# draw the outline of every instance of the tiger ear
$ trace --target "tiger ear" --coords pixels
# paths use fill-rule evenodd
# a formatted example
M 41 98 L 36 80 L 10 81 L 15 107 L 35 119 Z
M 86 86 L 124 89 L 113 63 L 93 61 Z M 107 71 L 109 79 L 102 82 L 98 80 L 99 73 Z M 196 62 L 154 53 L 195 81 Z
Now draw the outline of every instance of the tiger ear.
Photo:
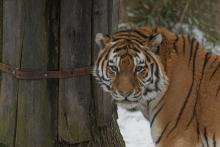
M 150 36 L 150 40 L 149 41 L 151 42 L 149 42 L 151 50 L 156 53 L 160 52 L 159 51 L 159 48 L 163 40 L 163 38 L 162 34 L 158 33 L 154 34 Z
M 109 41 L 110 37 L 109 35 L 101 33 L 97 33 L 95 39 L 96 44 L 101 48 L 104 48 L 106 43 Z

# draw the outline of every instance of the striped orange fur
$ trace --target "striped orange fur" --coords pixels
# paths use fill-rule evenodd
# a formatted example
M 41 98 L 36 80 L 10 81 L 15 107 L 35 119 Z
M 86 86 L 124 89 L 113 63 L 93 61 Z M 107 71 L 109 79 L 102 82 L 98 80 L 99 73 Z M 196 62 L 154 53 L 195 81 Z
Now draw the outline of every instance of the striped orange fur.
M 153 139 L 157 147 L 220 147 L 220 57 L 206 52 L 196 39 L 186 35 L 178 35 L 164 28 L 141 27 L 137 29 L 117 32 L 111 35 L 97 34 L 96 41 L 100 48 L 100 51 L 93 71 L 95 76 L 104 90 L 110 93 L 118 105 L 130 110 L 135 109 L 140 110 L 143 114 L 150 122 Z

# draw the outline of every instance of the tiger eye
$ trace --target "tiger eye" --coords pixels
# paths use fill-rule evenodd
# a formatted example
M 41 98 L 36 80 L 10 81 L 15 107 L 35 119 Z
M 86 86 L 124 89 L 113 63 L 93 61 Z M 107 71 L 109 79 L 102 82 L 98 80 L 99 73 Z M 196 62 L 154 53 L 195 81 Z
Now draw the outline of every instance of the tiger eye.
M 135 70 L 137 72 L 139 72 L 143 70 L 145 68 L 142 66 L 137 66 Z

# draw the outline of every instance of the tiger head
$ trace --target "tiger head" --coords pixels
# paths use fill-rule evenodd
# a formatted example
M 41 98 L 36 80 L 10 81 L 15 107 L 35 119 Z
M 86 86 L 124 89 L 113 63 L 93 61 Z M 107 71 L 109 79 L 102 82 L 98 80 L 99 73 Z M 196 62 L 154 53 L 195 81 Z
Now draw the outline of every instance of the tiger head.
M 166 90 L 168 83 L 167 77 L 164 70 L 159 58 L 156 53 L 160 46 L 163 40 L 162 34 L 153 34 L 150 36 L 146 36 L 140 32 L 136 31 L 123 31 L 115 33 L 111 36 L 99 33 L 96 36 L 96 42 L 100 49 L 96 62 L 94 67 L 93 74 L 99 82 L 103 89 L 111 94 L 116 103 L 127 109 L 133 109 L 138 107 L 140 103 L 162 96 Z

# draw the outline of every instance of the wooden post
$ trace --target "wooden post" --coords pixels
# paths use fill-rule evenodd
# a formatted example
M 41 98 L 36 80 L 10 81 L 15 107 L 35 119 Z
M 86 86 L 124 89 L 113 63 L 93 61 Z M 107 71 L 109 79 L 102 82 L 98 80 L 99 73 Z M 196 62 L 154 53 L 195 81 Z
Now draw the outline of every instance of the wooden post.
M 91 66 L 91 41 L 92 43 L 91 34 L 91 14 L 92 6 L 91 1 L 85 0 L 61 0 L 61 7 L 60 42 L 60 70 L 67 68 L 74 68 L 86 66 Z M 59 99 L 59 140 L 71 143 L 77 143 L 90 140 L 89 121 L 89 106 L 91 99 L 91 76 L 84 76 L 82 77 L 77 77 L 69 79 L 60 80 Z
M 1 89 L 0 104 L 0 142 L 2 146 L 7 146 L 9 147 L 14 146 L 15 142 L 16 129 L 17 119 L 17 106 L 18 84 L 18 80 L 16 79 L 11 75 L 4 73 L 2 73 Z M 19 29 L 20 25 L 20 10 L 18 6 L 18 1 L 14 0 L 12 1 L 4 1 L 3 6 L 3 39 L 2 58 L 2 62 L 9 64 L 10 64 L 16 67 L 20 67 L 20 58 L 21 50 L 20 45 L 21 47 L 20 34 L 21 30 Z
M 99 146 L 110 147 L 113 145 L 119 147 L 124 147 L 124 143 L 121 136 L 116 122 L 115 111 L 112 106 L 111 98 L 102 92 L 99 86 L 95 85 L 91 75 L 64 79 L 32 80 L 19 80 L 10 74 L 2 73 L 0 100 L 0 147 L 95 147 Z M 13 66 L 22 70 L 38 70 L 42 71 L 53 70 L 60 70 L 88 66 L 92 65 L 96 57 L 98 50 L 94 42 L 94 37 L 96 32 L 102 32 L 111 33 L 117 26 L 117 0 L 14 0 L 4 0 L 3 3 L 3 40 L 2 57 L 2 62 Z
M 52 116 L 52 105 L 51 100 L 49 97 L 47 86 L 47 80 L 20 80 L 19 83 L 17 98 L 17 113 L 16 134 L 15 146 L 18 147 L 35 147 L 33 146 L 51 147 L 55 145 L 55 142 L 53 136 L 53 128 L 51 124 L 53 123 Z M 19 24 L 20 36 L 21 45 L 16 48 L 20 50 L 20 69 L 27 70 L 38 70 L 45 71 L 47 70 L 48 56 L 49 56 L 47 51 L 48 49 L 48 16 L 46 9 L 47 0 L 26 0 L 22 1 L 18 0 L 17 4 L 22 11 L 18 17 L 20 20 Z
M 2 61 L 2 46 L 3 32 L 3 0 L 1 0 L 0 3 L 0 61 Z M 1 77 L 1 72 L 0 75 Z
M 55 118 L 53 117 L 56 111 L 53 112 L 53 101 L 49 96 L 48 85 L 47 80 L 23 80 L 19 81 L 12 76 L 13 75 L 3 73 L 2 78 L 2 82 L 0 102 L 0 139 L 1 145 L 21 147 L 31 147 L 36 146 L 51 147 L 55 145 L 56 141 L 56 137 L 55 133 L 56 128 L 54 122 Z M 16 0 L 4 1 L 4 15 L 3 48 L 2 53 L 3 57 L 2 62 L 13 65 L 13 66 L 23 70 L 47 70 L 48 58 L 49 37 L 48 20 L 49 17 L 46 12 L 48 7 L 46 7 L 48 1 L 44 0 L 28 0 L 24 1 Z

